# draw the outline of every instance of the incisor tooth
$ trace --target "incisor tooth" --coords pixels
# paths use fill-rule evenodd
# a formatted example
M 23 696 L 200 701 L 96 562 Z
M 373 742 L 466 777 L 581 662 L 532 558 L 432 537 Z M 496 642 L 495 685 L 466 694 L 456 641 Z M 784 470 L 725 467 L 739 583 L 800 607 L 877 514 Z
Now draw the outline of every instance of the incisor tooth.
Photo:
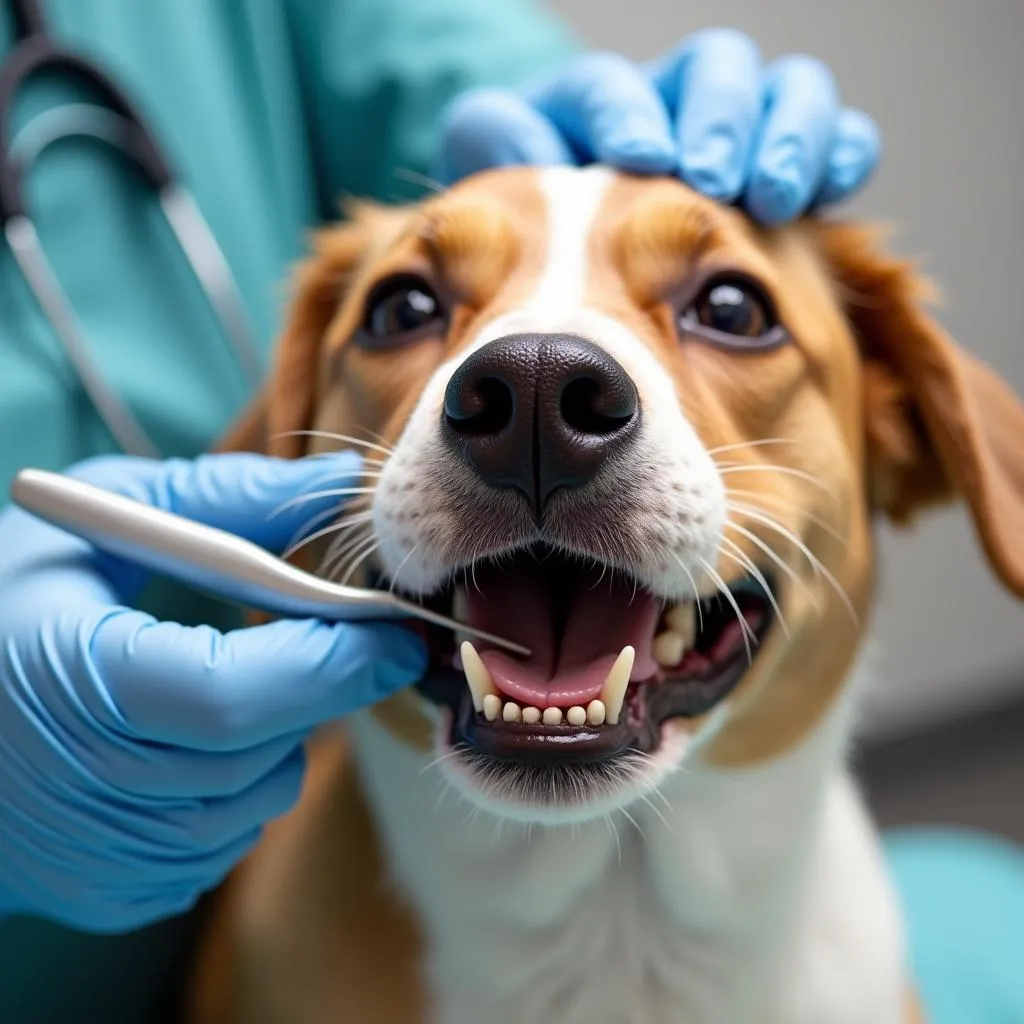
M 509 723 L 518 722 L 522 716 L 522 709 L 516 702 L 506 702 L 503 708 L 502 715 L 504 721 Z
M 548 707 L 543 712 L 543 723 L 548 726 L 556 726 L 561 725 L 563 716 L 561 708 L 553 707 Z
M 498 717 L 501 711 L 501 702 L 499 697 L 494 694 L 487 694 L 483 701 L 483 712 L 487 721 L 495 721 Z
M 566 716 L 570 725 L 577 726 L 583 726 L 586 722 L 587 714 L 585 710 L 582 706 L 573 706 L 568 711 Z
M 527 724 L 536 724 L 541 721 L 541 712 L 539 708 L 531 706 L 523 707 L 522 718 L 523 722 Z
M 594 699 L 588 705 L 586 713 L 587 719 L 587 723 L 593 726 L 597 726 L 601 725 L 605 722 L 606 712 L 604 703 L 598 699 Z
M 460 647 L 463 670 L 472 695 L 475 710 L 479 712 L 484 709 L 484 703 L 487 696 L 492 695 L 497 697 L 497 691 L 487 669 L 480 656 L 471 642 L 465 640 Z
M 652 654 L 658 665 L 667 668 L 678 665 L 682 660 L 686 650 L 685 642 L 682 635 L 672 630 L 668 630 L 655 636 L 652 646 Z
M 668 609 L 665 618 L 667 623 L 671 630 L 677 633 L 682 637 L 685 651 L 691 649 L 694 645 L 696 637 L 696 605 L 692 602 L 683 602 Z
M 626 646 L 622 650 L 609 672 L 602 689 L 601 698 L 606 708 L 606 721 L 611 725 L 617 724 L 619 719 L 635 656 L 635 649 L 631 646 Z

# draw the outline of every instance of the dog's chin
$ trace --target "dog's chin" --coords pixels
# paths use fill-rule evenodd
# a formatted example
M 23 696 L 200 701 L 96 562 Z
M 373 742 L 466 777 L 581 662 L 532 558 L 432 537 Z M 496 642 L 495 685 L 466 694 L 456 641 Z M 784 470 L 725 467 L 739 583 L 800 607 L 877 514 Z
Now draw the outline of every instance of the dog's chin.
M 473 646 L 439 628 L 427 631 L 432 663 L 418 690 L 438 711 L 437 753 L 442 769 L 459 792 L 471 802 L 501 816 L 532 822 L 564 823 L 596 818 L 648 796 L 683 762 L 696 722 L 728 698 L 744 678 L 773 622 L 773 607 L 764 590 L 765 579 L 740 578 L 728 584 L 728 593 L 716 593 L 696 601 L 669 602 L 643 589 L 635 580 L 596 561 L 588 562 L 535 546 L 474 565 L 431 605 L 475 628 L 503 636 L 530 649 L 532 655 L 520 658 L 484 644 Z

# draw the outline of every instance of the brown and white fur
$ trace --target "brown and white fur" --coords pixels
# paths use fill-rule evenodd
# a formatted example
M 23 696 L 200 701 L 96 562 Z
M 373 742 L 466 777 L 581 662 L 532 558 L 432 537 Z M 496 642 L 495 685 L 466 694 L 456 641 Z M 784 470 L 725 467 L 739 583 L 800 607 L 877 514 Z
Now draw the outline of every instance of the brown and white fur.
M 479 482 L 438 436 L 442 399 L 453 372 L 491 339 L 524 332 L 581 336 L 613 356 L 634 381 L 644 417 L 638 445 L 548 512 L 546 528 L 559 544 L 585 553 L 595 523 L 612 524 L 591 551 L 670 603 L 713 585 L 707 567 L 730 582 L 751 562 L 773 577 L 780 615 L 736 688 L 705 714 L 666 722 L 649 756 L 624 760 L 610 782 L 540 798 L 510 771 L 495 777 L 448 748 L 446 717 L 414 689 L 317 737 L 304 797 L 230 883 L 202 954 L 191 1020 L 265 1024 L 339 1021 L 480 1024 L 903 1024 L 918 1020 L 898 904 L 873 829 L 844 767 L 860 690 L 876 683 L 863 649 L 873 590 L 872 519 L 884 514 L 901 523 L 923 506 L 958 495 L 967 500 L 991 566 L 1010 590 L 1024 591 L 1024 410 L 991 372 L 954 344 L 921 307 L 928 293 L 911 266 L 886 255 L 868 229 L 813 220 L 768 233 L 674 181 L 618 177 L 602 168 L 491 171 L 408 210 L 356 207 L 350 222 L 323 232 L 296 280 L 291 318 L 267 393 L 229 444 L 295 457 L 340 444 L 289 430 L 382 439 L 367 505 L 378 564 L 400 589 L 429 593 L 473 558 L 529 537 L 534 521 L 515 503 Z M 739 352 L 678 333 L 678 297 L 712 272 L 743 273 L 768 294 L 789 340 L 765 351 Z M 446 297 L 449 314 L 442 327 L 383 350 L 358 343 L 365 303 L 376 282 L 396 273 L 415 273 Z

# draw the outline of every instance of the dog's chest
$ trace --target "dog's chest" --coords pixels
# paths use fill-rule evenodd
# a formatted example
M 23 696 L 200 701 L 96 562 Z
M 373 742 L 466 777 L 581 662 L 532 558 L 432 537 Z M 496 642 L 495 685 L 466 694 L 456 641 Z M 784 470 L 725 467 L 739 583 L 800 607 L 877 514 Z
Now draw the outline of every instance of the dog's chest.
M 620 824 L 618 837 L 593 833 L 555 839 L 550 850 L 542 837 L 532 836 L 530 862 L 517 867 L 506 858 L 487 891 L 473 891 L 465 874 L 454 899 L 463 906 L 432 922 L 437 939 L 429 969 L 436 1001 L 436 1024 L 463 1024 L 485 1020 L 497 1024 L 594 1024 L 661 1024 L 725 1020 L 730 1000 L 728 967 L 735 959 L 714 935 L 686 935 L 655 891 L 639 834 L 626 834 Z

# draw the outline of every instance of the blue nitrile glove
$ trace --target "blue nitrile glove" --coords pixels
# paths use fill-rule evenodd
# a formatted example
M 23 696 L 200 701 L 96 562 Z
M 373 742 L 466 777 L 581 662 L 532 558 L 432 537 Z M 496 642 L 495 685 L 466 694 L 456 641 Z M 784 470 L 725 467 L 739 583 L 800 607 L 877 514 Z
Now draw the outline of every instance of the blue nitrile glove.
M 864 112 L 842 107 L 833 74 L 823 63 L 806 56 L 789 56 L 763 66 L 757 45 L 743 33 L 719 27 L 686 38 L 666 56 L 643 67 L 610 53 L 591 53 L 576 59 L 562 70 L 517 92 L 492 89 L 471 90 L 453 101 L 446 114 L 440 176 L 448 182 L 489 167 L 522 164 L 539 165 L 605 163 L 627 172 L 657 174 L 675 173 L 704 194 L 724 202 L 742 201 L 751 215 L 768 226 L 791 220 L 816 205 L 840 201 L 862 187 L 879 161 L 881 144 L 877 126 Z
M 0 514 L 0 911 L 41 915 L 98 933 L 126 930 L 185 910 L 223 878 L 254 844 L 262 824 L 287 810 L 298 795 L 303 768 L 302 740 L 312 727 L 371 703 L 419 677 L 424 665 L 421 643 L 408 631 L 395 625 L 330 625 L 310 620 L 288 620 L 225 634 L 158 621 L 129 607 L 146 575 L 13 507 Z M 337 495 L 299 504 L 275 516 L 269 515 L 290 497 L 339 488 L 358 470 L 358 458 L 340 455 L 289 462 L 248 455 L 217 455 L 189 461 L 156 462 L 119 456 L 90 461 L 72 471 L 82 479 L 243 536 L 279 551 L 310 518 L 338 503 Z

